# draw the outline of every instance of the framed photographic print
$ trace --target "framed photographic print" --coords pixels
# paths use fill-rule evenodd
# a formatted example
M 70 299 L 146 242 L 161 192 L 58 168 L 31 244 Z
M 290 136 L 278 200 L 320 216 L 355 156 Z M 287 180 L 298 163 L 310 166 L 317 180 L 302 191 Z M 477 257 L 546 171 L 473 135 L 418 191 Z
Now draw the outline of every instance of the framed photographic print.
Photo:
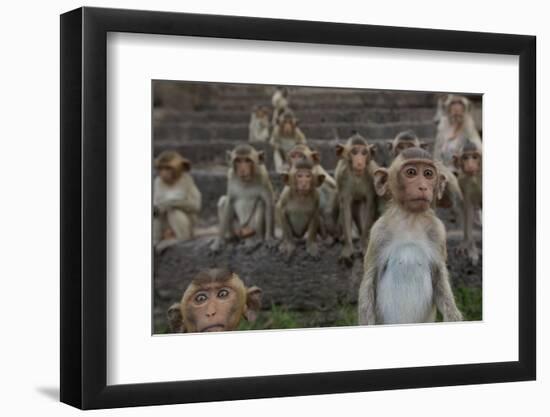
M 129 10 L 82 8 L 61 15 L 61 401 L 85 409 L 531 380 L 536 378 L 535 232 L 536 228 L 535 38 L 531 36 Z

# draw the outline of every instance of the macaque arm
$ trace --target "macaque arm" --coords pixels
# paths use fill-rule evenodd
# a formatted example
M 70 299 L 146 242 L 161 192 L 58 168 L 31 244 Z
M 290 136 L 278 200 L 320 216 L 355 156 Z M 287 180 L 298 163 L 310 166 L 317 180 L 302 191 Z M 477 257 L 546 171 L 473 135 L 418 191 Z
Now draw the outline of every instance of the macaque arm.
M 269 185 L 269 182 L 267 182 L 263 188 L 260 196 L 264 202 L 265 208 L 265 237 L 267 241 L 273 238 L 274 215 L 273 210 L 273 194 L 272 189 Z
M 201 203 L 202 197 L 200 192 L 196 186 L 193 179 L 190 176 L 186 178 L 182 187 L 184 196 L 182 199 L 174 200 L 170 201 L 170 205 L 175 208 L 178 208 L 188 213 L 195 214 L 199 214 L 201 207 Z
M 308 244 L 315 243 L 317 237 L 317 233 L 319 226 L 319 195 L 315 195 L 316 201 L 315 208 L 312 214 L 311 219 L 308 225 L 307 234 L 307 240 Z
M 343 194 L 340 198 L 340 212 L 342 216 L 343 224 L 344 242 L 345 246 L 352 247 L 353 244 L 351 231 L 352 229 L 352 210 L 351 206 L 352 202 L 350 198 Z
M 306 144 L 306 138 L 303 132 L 298 128 L 297 127 L 295 132 L 296 134 L 296 144 Z
M 224 240 L 226 236 L 230 226 L 232 220 L 234 216 L 234 211 L 233 206 L 234 202 L 232 197 L 228 192 L 226 203 L 222 212 L 222 217 L 220 222 L 220 226 L 219 235 L 220 239 Z
M 442 315 L 444 321 L 462 321 L 462 315 L 458 309 L 455 302 L 453 293 L 451 288 L 448 270 L 444 260 L 436 265 L 433 272 L 434 278 L 433 287 L 435 304 Z
M 376 279 L 378 272 L 376 260 L 377 256 L 377 251 L 373 240 L 372 239 L 368 246 L 364 261 L 364 275 L 359 289 L 358 310 L 358 321 L 360 325 L 372 325 L 376 324 L 376 310 L 375 287 Z
M 285 216 L 286 205 L 288 201 L 289 192 L 289 188 L 285 187 L 280 197 L 276 207 L 276 213 L 278 222 L 282 230 L 283 241 L 287 241 L 290 240 L 292 235 L 289 223 L 286 214 Z
M 278 141 L 279 133 L 279 129 L 277 125 L 273 130 L 270 140 L 270 144 L 273 148 L 278 149 L 279 147 Z

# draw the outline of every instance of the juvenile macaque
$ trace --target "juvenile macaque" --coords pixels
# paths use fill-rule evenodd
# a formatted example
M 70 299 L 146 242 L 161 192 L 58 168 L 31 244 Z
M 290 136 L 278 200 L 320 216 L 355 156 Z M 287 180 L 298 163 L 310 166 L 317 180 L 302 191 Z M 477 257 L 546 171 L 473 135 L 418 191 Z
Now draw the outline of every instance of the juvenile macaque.
M 279 118 L 273 130 L 270 142 L 274 151 L 274 162 L 276 172 L 283 173 L 286 169 L 285 165 L 288 152 L 295 146 L 299 144 L 306 144 L 306 139 L 304 135 L 297 125 L 298 121 L 290 110 L 286 110 Z
M 289 173 L 282 173 L 285 185 L 276 207 L 277 218 L 283 233 L 282 243 L 280 247 L 281 252 L 290 258 L 295 250 L 294 240 L 307 234 L 306 241 L 306 249 L 309 255 L 314 258 L 318 257 L 319 252 L 316 240 L 319 222 L 320 202 L 319 193 L 317 189 L 325 179 L 324 175 L 315 173 L 314 165 L 310 161 L 304 160 L 298 160 L 291 168 Z
M 374 188 L 372 174 L 377 167 L 376 163 L 372 159 L 371 151 L 374 145 L 369 145 L 365 139 L 358 134 L 353 134 L 344 145 L 340 144 L 336 145 L 336 152 L 339 159 L 336 169 L 335 174 L 338 191 L 336 205 L 339 226 L 343 235 L 344 245 L 340 257 L 340 261 L 351 265 L 353 252 L 352 227 L 354 223 L 360 234 L 361 249 L 366 250 L 370 230 L 376 215 L 376 196 Z
M 364 260 L 364 275 L 359 289 L 358 306 L 358 320 L 361 325 L 434 322 L 436 318 L 436 310 L 440 311 L 445 321 L 461 321 L 462 316 L 455 303 L 446 263 L 447 256 L 445 227 L 433 210 L 435 198 L 443 193 L 446 182 L 445 176 L 441 175 L 430 154 L 419 148 L 409 148 L 401 152 L 393 162 L 389 169 L 379 168 L 374 172 L 376 191 L 379 195 L 386 195 L 389 191 L 391 198 L 389 206 L 372 228 L 368 248 Z
M 444 105 L 444 114 L 439 117 L 439 121 L 434 149 L 434 159 L 441 161 L 447 168 L 456 173 L 453 161 L 453 156 L 459 153 L 466 140 L 470 140 L 477 146 L 481 147 L 481 141 L 471 113 L 471 106 L 470 102 L 466 97 L 449 94 Z
M 455 215 L 458 216 L 458 212 L 462 202 L 463 196 L 457 179 L 453 172 L 440 161 L 434 160 L 440 174 L 444 175 L 446 179 L 446 186 L 443 194 L 441 198 L 438 198 L 436 203 L 438 207 L 450 208 Z M 425 142 L 421 142 L 414 132 L 410 130 L 401 132 L 388 145 L 390 149 L 392 157 L 392 160 L 400 154 L 405 149 L 413 147 L 419 147 L 423 149 L 427 149 L 427 145 Z
M 261 307 L 262 290 L 256 286 L 247 288 L 237 274 L 224 269 L 210 269 L 198 273 L 186 289 L 180 302 L 172 305 L 168 310 L 168 320 L 171 331 L 177 333 L 210 332 L 236 330 L 243 317 L 250 322 L 254 322 Z
M 269 140 L 270 130 L 269 112 L 266 107 L 260 106 L 261 107 L 256 107 L 252 110 L 249 126 L 249 142 L 266 142 Z
M 264 240 L 270 247 L 273 243 L 274 216 L 273 211 L 274 201 L 272 184 L 264 164 L 264 152 L 259 152 L 249 145 L 239 145 L 232 151 L 227 153 L 229 168 L 228 172 L 227 193 L 221 197 L 218 203 L 218 212 L 220 224 L 219 236 L 210 247 L 213 252 L 219 252 L 226 240 L 234 238 L 243 241 L 249 250 L 253 250 Z
M 287 159 L 290 167 L 294 166 L 298 161 L 308 161 L 312 163 L 314 175 L 325 177 L 319 188 L 319 196 L 320 200 L 319 205 L 320 214 L 319 223 L 319 232 L 324 239 L 332 239 L 335 234 L 335 227 L 333 217 L 333 209 L 336 196 L 337 188 L 335 179 L 327 173 L 320 163 L 320 156 L 318 152 L 312 150 L 306 145 L 297 145 L 287 154 Z
M 467 255 L 473 264 L 477 265 L 479 258 L 479 253 L 474 239 L 472 233 L 474 218 L 477 210 L 481 210 L 482 206 L 482 150 L 472 142 L 467 141 L 459 155 L 455 155 L 454 161 L 456 169 L 458 170 L 458 179 L 464 198 L 463 210 L 464 216 L 464 236 L 462 244 L 459 248 L 459 252 Z
M 280 116 L 289 108 L 289 92 L 288 88 L 284 87 L 277 87 L 272 97 L 272 103 L 273 109 L 272 122 L 271 120 L 273 126 L 276 126 Z
M 153 186 L 153 244 L 156 250 L 160 251 L 178 241 L 193 238 L 193 230 L 199 212 L 201 208 L 201 194 L 197 188 L 190 174 L 191 163 L 175 151 L 164 151 L 155 159 L 155 166 L 157 173 Z

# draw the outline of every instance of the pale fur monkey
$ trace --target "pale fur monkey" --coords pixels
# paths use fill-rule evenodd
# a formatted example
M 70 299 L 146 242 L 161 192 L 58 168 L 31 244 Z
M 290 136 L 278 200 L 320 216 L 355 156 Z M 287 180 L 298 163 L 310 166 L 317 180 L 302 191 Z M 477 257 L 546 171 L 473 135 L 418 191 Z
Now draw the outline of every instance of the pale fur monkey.
M 455 303 L 446 262 L 447 256 L 445 227 L 433 210 L 435 197 L 442 194 L 446 180 L 438 171 L 429 153 L 419 148 L 410 148 L 403 151 L 393 162 L 389 169 L 380 168 L 375 173 L 375 184 L 378 195 L 386 195 L 388 188 L 391 195 L 389 207 L 373 226 L 367 251 L 364 261 L 364 275 L 359 289 L 358 306 L 358 320 L 361 325 L 419 323 L 435 321 L 437 309 L 441 312 L 444 321 L 461 321 L 462 316 Z
M 190 175 L 191 163 L 175 151 L 164 151 L 155 159 L 155 166 L 158 174 L 154 180 L 153 189 L 153 244 L 158 252 L 178 241 L 192 239 L 194 226 L 201 208 L 201 194 Z
M 291 110 L 286 110 L 279 118 L 277 123 L 274 127 L 270 141 L 270 143 L 273 148 L 275 169 L 277 173 L 283 173 L 287 168 L 287 154 L 293 147 L 300 144 L 305 145 L 306 143 L 306 138 L 304 134 L 297 125 L 298 121 Z

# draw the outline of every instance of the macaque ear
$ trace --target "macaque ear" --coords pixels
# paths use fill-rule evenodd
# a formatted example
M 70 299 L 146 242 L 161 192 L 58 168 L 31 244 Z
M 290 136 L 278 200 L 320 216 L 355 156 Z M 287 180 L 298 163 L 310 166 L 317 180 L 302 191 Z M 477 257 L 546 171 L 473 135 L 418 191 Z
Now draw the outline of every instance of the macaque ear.
M 311 154 L 312 162 L 313 160 L 314 164 L 319 164 L 320 162 L 320 156 L 318 152 L 317 151 L 313 151 Z
M 173 332 L 185 332 L 185 327 L 183 322 L 183 318 L 181 312 L 181 303 L 176 303 L 169 307 L 167 312 L 167 316 L 170 330 Z
M 427 144 L 429 143 L 424 142 L 420 142 L 419 145 L 419 147 L 425 150 L 427 149 L 429 145 Z
M 253 323 L 256 319 L 261 307 L 262 290 L 255 286 L 254 286 L 247 289 L 247 295 L 246 308 L 244 312 L 244 316 L 246 320 Z
M 319 187 L 322 185 L 325 179 L 325 175 L 323 174 L 318 174 L 317 177 L 316 186 Z
M 264 151 L 258 151 L 257 153 L 259 162 L 263 164 L 265 159 L 265 156 Z
M 455 168 L 460 169 L 460 160 L 459 156 L 455 155 L 453 155 L 453 164 Z
M 388 190 L 388 181 L 389 175 L 388 171 L 384 168 L 380 168 L 374 171 L 374 184 L 377 195 L 382 197 L 386 195 Z
M 393 142 L 392 140 L 388 140 L 387 142 L 386 140 L 386 146 L 389 152 L 393 151 Z
M 285 185 L 289 185 L 290 181 L 290 176 L 288 172 L 283 172 L 282 174 L 281 172 L 281 177 Z
M 443 174 L 439 174 L 439 181 L 437 187 L 437 199 L 440 200 L 443 198 L 443 195 L 448 181 L 446 176 Z
M 232 161 L 232 152 L 230 151 L 226 151 L 226 163 L 229 165 L 231 165 Z
M 336 148 L 336 153 L 337 157 L 341 158 L 343 156 L 344 152 L 345 146 L 341 144 L 336 144 L 335 150 Z
M 368 149 L 370 153 L 371 156 L 374 156 L 376 153 L 376 145 L 374 144 L 370 144 L 372 145 L 368 145 Z
M 185 159 L 183 159 L 181 163 L 182 167 L 182 171 L 185 172 L 189 172 L 191 169 L 191 162 L 189 160 Z

